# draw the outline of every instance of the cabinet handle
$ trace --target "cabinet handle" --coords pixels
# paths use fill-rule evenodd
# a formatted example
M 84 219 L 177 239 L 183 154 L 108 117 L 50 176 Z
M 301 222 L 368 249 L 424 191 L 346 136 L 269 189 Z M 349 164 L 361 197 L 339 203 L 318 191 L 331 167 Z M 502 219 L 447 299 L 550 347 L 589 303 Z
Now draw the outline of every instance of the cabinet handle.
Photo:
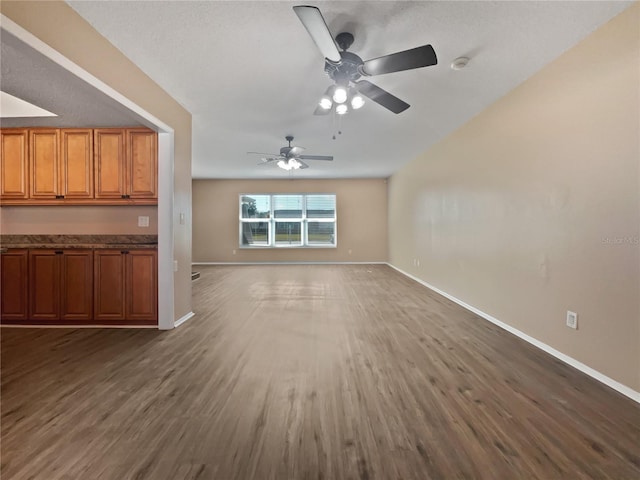
M 123 250 L 122 252 L 121 250 L 121 254 L 129 254 L 129 251 Z
M 55 198 L 58 199 L 64 199 L 64 195 L 56 195 Z
M 63 253 L 64 252 L 59 250 L 54 252 L 56 255 L 62 255 Z

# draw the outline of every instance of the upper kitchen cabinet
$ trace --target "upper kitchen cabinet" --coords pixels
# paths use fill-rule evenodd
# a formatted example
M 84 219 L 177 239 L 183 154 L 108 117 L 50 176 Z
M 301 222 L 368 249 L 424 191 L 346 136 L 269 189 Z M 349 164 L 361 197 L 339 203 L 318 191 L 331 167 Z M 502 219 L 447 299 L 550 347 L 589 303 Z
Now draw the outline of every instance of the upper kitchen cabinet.
M 26 129 L 1 129 L 1 188 L 0 195 L 3 205 L 132 205 L 157 205 L 158 154 L 157 149 L 157 133 L 147 128 L 63 129 L 44 128 Z
M 132 198 L 157 198 L 157 133 L 146 129 L 127 129 L 126 134 L 127 178 L 128 195 Z
M 96 129 L 94 132 L 94 156 L 95 178 L 95 198 L 125 198 L 126 167 L 125 152 L 125 129 Z
M 157 134 L 149 129 L 94 129 L 95 161 L 95 199 L 157 199 Z
M 93 146 L 93 129 L 61 129 L 60 134 L 60 160 L 59 167 L 60 187 L 59 192 L 64 198 L 75 199 L 90 199 L 94 197 L 94 169 Z
M 35 129 L 29 131 L 29 152 L 31 179 L 30 198 L 35 200 L 56 199 L 93 199 L 93 141 L 91 129 Z
M 59 197 L 59 143 L 60 133 L 59 129 L 33 129 L 29 131 L 29 155 L 30 181 L 30 198 L 37 199 L 41 199 L 45 198 L 54 199 Z
M 0 197 L 3 199 L 27 199 L 29 196 L 29 171 L 28 148 L 28 129 L 2 129 L 0 133 Z

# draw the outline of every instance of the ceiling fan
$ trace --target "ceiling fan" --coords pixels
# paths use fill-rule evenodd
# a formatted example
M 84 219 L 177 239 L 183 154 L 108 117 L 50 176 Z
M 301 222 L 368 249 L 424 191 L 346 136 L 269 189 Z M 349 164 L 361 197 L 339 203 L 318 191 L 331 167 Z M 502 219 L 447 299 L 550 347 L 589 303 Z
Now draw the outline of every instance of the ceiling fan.
M 257 152 L 246 152 L 249 154 L 265 155 L 261 159 L 259 165 L 270 164 L 275 162 L 277 166 L 285 170 L 305 169 L 310 167 L 302 160 L 312 160 L 333 161 L 333 156 L 307 155 L 302 155 L 302 153 L 305 149 L 304 147 L 296 146 L 291 146 L 294 137 L 289 135 L 284 138 L 288 141 L 288 146 L 282 147 L 279 154 L 268 154 Z
M 336 113 L 341 115 L 348 112 L 350 103 L 352 109 L 359 109 L 364 103 L 362 95 L 397 114 L 407 109 L 410 105 L 367 80 L 358 80 L 362 76 L 372 76 L 437 65 L 436 53 L 430 44 L 364 61 L 358 55 L 347 51 L 354 40 L 353 34 L 346 32 L 339 33 L 334 40 L 319 9 L 313 6 L 293 6 L 294 10 L 325 59 L 325 71 L 335 84 L 329 87 L 322 97 L 314 114 L 321 115 L 330 113 L 334 104 Z M 340 53 L 335 43 L 342 49 Z

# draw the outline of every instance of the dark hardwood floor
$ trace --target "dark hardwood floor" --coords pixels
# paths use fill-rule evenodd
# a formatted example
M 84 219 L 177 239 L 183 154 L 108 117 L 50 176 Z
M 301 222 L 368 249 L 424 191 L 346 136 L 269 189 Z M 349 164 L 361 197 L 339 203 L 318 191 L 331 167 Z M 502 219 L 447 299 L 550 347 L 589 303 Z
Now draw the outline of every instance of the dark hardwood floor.
M 201 279 L 194 283 L 194 318 L 174 331 L 108 329 L 2 329 L 1 334 L 1 480 L 110 479 L 116 480 L 257 479 L 640 479 L 640 406 L 623 396 L 383 265 L 291 266 L 200 266 Z

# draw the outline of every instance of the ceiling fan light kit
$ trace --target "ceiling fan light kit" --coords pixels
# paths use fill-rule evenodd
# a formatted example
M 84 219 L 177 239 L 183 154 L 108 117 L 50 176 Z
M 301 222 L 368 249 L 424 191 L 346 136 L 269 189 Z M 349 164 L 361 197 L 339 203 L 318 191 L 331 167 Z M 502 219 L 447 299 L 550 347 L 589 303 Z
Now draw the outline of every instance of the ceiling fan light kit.
M 320 99 L 318 105 L 320 110 L 315 114 L 325 114 L 330 112 L 335 104 L 335 113 L 339 115 L 343 115 L 351 109 L 355 110 L 361 108 L 365 102 L 363 97 L 355 87 L 345 87 L 341 85 L 332 85 Z
M 339 115 L 343 115 L 347 113 L 348 112 L 348 108 L 347 104 L 343 103 L 336 106 L 336 113 Z
M 295 12 L 325 59 L 325 72 L 335 82 L 321 99 L 314 115 L 327 115 L 335 104 L 335 113 L 342 115 L 348 112 L 350 103 L 352 109 L 358 109 L 364 105 L 364 100 L 361 95 L 397 114 L 407 109 L 410 105 L 368 81 L 358 80 L 363 76 L 373 76 L 420 68 L 437 64 L 437 55 L 430 44 L 364 61 L 357 54 L 347 51 L 355 39 L 350 32 L 339 33 L 334 40 L 320 11 L 316 6 L 293 6 Z
M 365 102 L 363 97 L 353 88 L 352 88 L 350 92 L 350 102 L 351 106 L 354 110 L 357 109 L 361 108 L 364 104 Z
M 341 85 L 337 85 L 335 89 L 334 90 L 333 96 L 333 100 L 335 103 L 342 104 L 346 102 L 347 100 L 347 89 L 345 86 Z
M 287 160 L 280 160 L 276 163 L 278 167 L 287 171 L 300 169 L 302 167 L 302 163 L 298 161 L 294 158 L 291 158 Z

